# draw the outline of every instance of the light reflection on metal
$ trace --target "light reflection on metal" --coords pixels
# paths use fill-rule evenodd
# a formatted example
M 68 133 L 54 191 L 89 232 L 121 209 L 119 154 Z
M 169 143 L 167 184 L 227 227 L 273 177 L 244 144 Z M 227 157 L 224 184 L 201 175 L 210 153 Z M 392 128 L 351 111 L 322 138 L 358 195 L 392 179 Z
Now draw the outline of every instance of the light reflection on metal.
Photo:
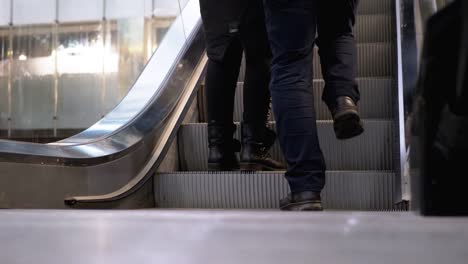
M 105 156 L 106 154 L 105 150 L 104 150 L 101 148 L 91 145 L 78 145 L 80 146 L 76 146 L 76 150 L 83 153 L 87 153 L 92 156 Z
M 400 190 L 396 194 L 397 200 L 401 200 L 404 194 L 403 195 L 402 191 L 408 189 L 401 185 L 405 185 L 404 184 L 403 174 L 407 158 L 406 157 L 406 150 L 405 127 L 405 113 L 404 94 L 403 71 L 402 48 L 402 29 L 401 4 L 401 0 L 397 0 L 395 6 L 396 4 L 396 21 L 397 43 L 397 76 L 398 98 L 397 97 L 398 104 L 399 142 L 399 163 L 398 163 L 400 174 L 397 190 Z
M 417 63 L 418 59 L 417 52 L 415 21 L 415 8 L 414 4 L 418 1 L 408 0 L 397 0 L 395 3 L 396 16 L 397 50 L 397 80 L 398 124 L 398 159 L 396 171 L 402 176 L 397 178 L 395 196 L 397 204 L 410 196 L 408 185 L 409 185 L 409 178 L 405 177 L 405 170 L 408 166 L 407 161 L 407 155 L 408 146 L 406 140 L 406 126 L 408 116 L 412 111 L 413 100 L 417 79 L 418 66 Z
M 105 63 L 101 63 L 101 96 L 101 114 L 102 118 L 104 116 L 106 111 L 105 104 L 105 99 L 107 91 L 106 72 L 106 65 Z M 107 50 L 106 49 L 107 35 L 108 21 L 105 19 L 105 15 L 102 15 L 104 16 L 103 21 L 101 21 L 101 41 L 99 44 L 103 51 Z M 102 61 L 102 62 L 106 61 L 106 54 L 107 53 L 103 52 L 102 53 L 99 57 Z M 104 0 L 104 7 L 103 9 L 105 14 L 106 6 L 106 2 Z
M 54 78 L 54 105 L 53 126 L 53 133 L 54 137 L 57 137 L 57 121 L 58 117 L 59 89 L 59 83 L 58 78 L 59 80 L 58 65 L 58 58 L 57 53 L 53 52 L 52 56 L 54 61 L 54 70 L 53 74 Z M 58 23 L 55 23 L 53 28 L 52 41 L 52 46 L 54 50 L 54 51 L 57 50 L 57 47 L 59 43 L 58 36 Z
M 7 86 L 8 92 L 8 133 L 7 137 L 11 139 L 11 130 L 12 124 L 11 120 L 12 114 L 12 82 L 13 84 L 12 75 L 13 51 L 13 30 L 11 24 L 9 27 L 8 39 L 9 37 L 8 54 L 8 88 Z

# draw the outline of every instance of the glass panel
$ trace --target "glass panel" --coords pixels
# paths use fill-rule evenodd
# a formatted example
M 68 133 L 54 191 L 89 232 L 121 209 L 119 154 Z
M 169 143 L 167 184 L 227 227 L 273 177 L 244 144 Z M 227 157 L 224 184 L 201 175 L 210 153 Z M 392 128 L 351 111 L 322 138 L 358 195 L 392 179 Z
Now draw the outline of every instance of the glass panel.
M 104 61 L 102 25 L 101 22 L 87 24 L 77 24 L 59 25 L 58 34 L 57 59 L 58 85 L 58 117 L 57 121 L 58 137 L 62 138 L 71 136 L 89 127 L 102 117 L 101 97 L 103 85 L 103 59 Z
M 56 0 L 13 0 L 13 25 L 37 24 L 52 23 L 56 20 Z
M 145 10 L 145 15 L 146 17 L 150 17 L 152 16 L 154 11 L 153 8 L 154 10 L 153 4 L 153 0 L 144 0 Z
M 189 0 L 179 0 L 181 10 L 183 10 L 187 4 L 188 4 Z
M 171 17 L 155 17 L 151 22 L 151 40 L 150 38 L 151 43 L 150 45 L 151 49 L 149 51 L 149 57 L 156 50 L 168 31 L 175 18 Z
M 199 1 L 195 1 L 179 0 L 181 3 L 182 10 L 181 11 L 183 19 L 184 29 L 187 35 L 190 31 L 191 33 L 195 27 L 200 19 L 200 15 L 199 11 L 200 9 L 199 5 Z
M 127 93 L 132 86 L 136 79 L 140 74 L 146 63 L 144 48 L 145 48 L 145 17 L 124 19 L 108 21 L 107 26 L 105 42 L 105 63 L 104 67 L 105 75 L 105 89 L 103 93 L 104 99 L 104 112 L 106 113 L 114 108 Z
M 67 22 L 76 22 L 95 21 L 101 21 L 104 15 L 103 11 L 104 7 L 104 3 L 103 0 L 58 0 L 59 6 L 58 15 L 58 19 L 60 23 Z
M 168 31 L 170 27 L 174 21 L 180 13 L 179 4 L 177 1 L 169 0 L 154 0 L 155 5 L 154 6 L 154 17 L 152 21 L 151 30 L 152 30 L 151 35 L 151 53 L 156 50 Z
M 0 25 L 4 26 L 9 25 L 11 17 L 10 18 L 11 5 L 10 7 L 11 2 L 10 1 L 12 0 L 0 0 Z
M 144 17 L 146 13 L 144 8 L 146 7 L 145 0 L 106 0 L 106 18 L 109 19 L 134 18 L 132 17 Z
M 52 39 L 53 26 L 45 26 L 37 27 L 29 26 L 27 27 L 20 27 L 16 29 L 13 35 L 13 52 L 12 77 L 12 105 L 11 122 L 12 130 L 11 135 L 13 139 L 37 141 L 40 138 L 46 138 L 53 135 L 54 123 L 54 63 Z
M 154 10 L 154 15 L 155 15 L 159 17 L 175 17 L 180 13 L 179 2 L 174 0 L 153 0 L 155 1 Z

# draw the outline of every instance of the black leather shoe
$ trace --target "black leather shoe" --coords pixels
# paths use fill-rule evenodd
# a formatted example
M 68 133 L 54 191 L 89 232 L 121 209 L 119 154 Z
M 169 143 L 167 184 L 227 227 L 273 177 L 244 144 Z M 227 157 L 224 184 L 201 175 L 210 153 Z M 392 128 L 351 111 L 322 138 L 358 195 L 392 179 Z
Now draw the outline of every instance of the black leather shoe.
M 338 139 L 347 139 L 355 137 L 363 133 L 364 131 L 363 125 L 356 104 L 353 99 L 347 96 L 341 96 L 336 99 L 335 104 L 331 105 L 330 108 L 333 117 L 335 134 Z
M 210 123 L 208 126 L 209 156 L 208 159 L 208 169 L 215 171 L 226 171 L 239 170 L 240 168 L 239 161 L 236 153 L 240 152 L 241 145 L 239 141 L 233 138 L 233 134 L 235 131 L 235 126 L 223 127 L 225 126 L 219 126 L 214 123 Z
M 252 170 L 257 171 L 268 170 L 266 171 L 284 170 L 283 164 L 273 159 L 269 153 L 269 150 L 274 143 L 277 135 L 271 130 L 265 127 L 264 125 L 255 127 L 244 123 L 242 125 L 242 140 L 241 163 L 241 170 Z
M 280 202 L 280 209 L 286 211 L 322 211 L 323 209 L 321 201 L 320 193 L 309 191 L 303 191 L 305 192 L 293 193 L 284 198 Z

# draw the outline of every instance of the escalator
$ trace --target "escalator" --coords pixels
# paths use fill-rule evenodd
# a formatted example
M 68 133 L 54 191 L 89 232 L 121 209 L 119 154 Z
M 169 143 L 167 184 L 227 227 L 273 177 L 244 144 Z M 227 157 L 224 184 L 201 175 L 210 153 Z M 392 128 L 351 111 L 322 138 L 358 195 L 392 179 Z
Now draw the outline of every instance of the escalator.
M 360 108 L 364 121 L 365 133 L 357 138 L 346 141 L 338 141 L 335 136 L 329 111 L 320 98 L 324 86 L 317 48 L 314 55 L 314 93 L 320 143 L 327 163 L 326 185 L 322 197 L 325 208 L 341 210 L 389 210 L 400 209 L 394 205 L 401 201 L 398 156 L 399 143 L 396 74 L 396 46 L 395 13 L 393 2 L 385 0 L 381 1 L 363 0 L 360 4 L 355 31 L 358 44 L 358 65 L 357 74 L 361 95 Z M 177 154 L 166 158 L 173 159 L 178 158 L 178 171 L 159 171 L 154 180 L 156 205 L 162 208 L 220 208 L 253 209 L 271 209 L 279 207 L 279 198 L 287 195 L 289 189 L 282 172 L 207 172 L 208 149 L 206 116 L 203 102 L 193 106 L 200 119 L 187 119 L 178 131 Z M 236 138 L 240 139 L 240 123 L 242 115 L 242 75 L 236 93 L 234 119 L 237 124 Z M 278 142 L 270 150 L 273 158 L 284 162 Z M 275 122 L 271 119 L 270 125 L 274 130 Z
M 78 135 L 47 145 L 0 141 L 0 184 L 1 188 L 0 207 L 11 208 L 218 208 L 266 209 L 278 207 L 278 200 L 289 191 L 282 172 L 206 172 L 208 152 L 206 114 L 203 85 L 203 72 L 207 60 L 204 54 L 204 44 L 200 24 L 198 1 L 191 0 L 187 4 L 127 95 L 118 106 L 97 123 Z M 399 124 L 400 105 L 398 87 L 396 9 L 391 0 L 361 0 L 355 29 L 358 46 L 358 81 L 361 93 L 360 107 L 366 132 L 359 137 L 348 141 L 339 141 L 335 139 L 330 115 L 324 103 L 320 101 L 323 84 L 317 50 L 314 57 L 314 90 L 320 142 L 327 162 L 327 182 L 323 195 L 324 206 L 329 209 L 350 210 L 394 210 L 397 203 L 401 202 L 401 128 Z M 242 76 L 240 76 L 236 97 L 234 119 L 239 123 L 242 111 Z M 271 151 L 274 158 L 283 161 L 277 142 Z M 271 117 L 270 126 L 275 128 L 275 122 Z M 183 39 L 178 33 L 183 26 Z

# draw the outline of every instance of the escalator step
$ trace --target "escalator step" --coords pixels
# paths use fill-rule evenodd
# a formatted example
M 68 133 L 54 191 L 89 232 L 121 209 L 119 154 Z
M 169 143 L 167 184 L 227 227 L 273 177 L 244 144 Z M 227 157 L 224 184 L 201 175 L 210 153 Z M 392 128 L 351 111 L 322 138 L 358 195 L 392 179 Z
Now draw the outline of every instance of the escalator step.
M 358 14 L 390 14 L 392 13 L 394 9 L 393 5 L 394 1 L 390 0 L 360 0 L 358 6 Z
M 394 77 L 394 66 L 393 59 L 395 56 L 393 45 L 390 43 L 368 43 L 364 44 L 357 44 L 357 52 L 357 77 Z M 318 50 L 316 47 L 314 50 L 314 79 L 322 79 L 322 70 L 320 66 L 320 62 L 318 54 Z
M 393 170 L 393 162 L 392 149 L 394 138 L 394 129 L 392 121 L 376 120 L 364 120 L 365 131 L 364 135 L 345 141 L 336 140 L 331 121 L 320 121 L 317 123 L 321 147 L 327 163 L 327 168 L 331 170 Z M 180 127 L 179 134 L 179 151 L 180 155 L 181 169 L 187 171 L 203 171 L 207 170 L 208 149 L 207 136 L 207 125 L 203 123 L 196 124 L 185 124 Z M 279 160 L 283 160 L 280 148 L 277 141 L 271 151 L 272 156 Z M 240 138 L 239 123 L 235 138 Z M 271 124 L 274 129 L 274 123 Z
M 359 107 L 362 118 L 371 119 L 391 119 L 393 116 L 392 101 L 393 93 L 393 83 L 392 79 L 372 79 L 367 78 L 363 79 L 359 79 L 358 84 L 361 96 L 361 100 L 359 103 Z M 325 103 L 321 99 L 322 92 L 324 87 L 324 80 L 314 80 L 314 102 L 318 121 L 319 120 L 331 120 L 331 115 Z M 234 119 L 235 122 L 240 122 L 242 118 L 243 106 L 243 83 L 239 83 L 236 92 Z M 273 120 L 273 115 L 270 113 L 270 120 Z
M 215 209 L 219 208 L 230 209 L 269 209 L 278 208 L 280 199 L 286 195 L 289 189 L 282 172 L 178 172 L 174 173 L 163 173 L 155 176 L 155 195 L 157 205 L 162 208 L 204 208 Z M 329 209 L 352 210 L 391 210 L 393 206 L 393 191 L 395 187 L 395 173 L 376 171 L 331 171 L 326 174 L 327 182 L 322 197 L 325 208 Z
M 360 43 L 388 42 L 389 43 L 393 42 L 393 33 L 392 35 L 393 24 L 392 15 L 361 15 L 357 17 L 356 24 L 354 29 L 356 40 L 359 44 Z
M 394 77 L 394 64 L 395 52 L 393 44 L 389 43 L 366 43 L 357 45 L 357 69 L 356 73 L 358 78 L 373 77 Z M 320 59 L 318 53 L 318 49 L 314 48 L 313 68 L 314 74 L 313 73 L 314 79 L 322 79 L 322 70 L 320 64 Z M 241 69 L 241 73 L 239 76 L 239 81 L 243 81 L 245 76 L 245 61 L 243 61 Z

